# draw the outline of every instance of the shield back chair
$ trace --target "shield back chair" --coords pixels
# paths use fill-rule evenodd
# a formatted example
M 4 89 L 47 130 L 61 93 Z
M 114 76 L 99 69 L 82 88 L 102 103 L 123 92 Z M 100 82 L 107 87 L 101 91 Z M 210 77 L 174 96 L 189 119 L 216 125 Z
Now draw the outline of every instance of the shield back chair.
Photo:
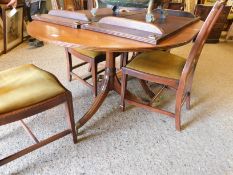
M 37 149 L 69 134 L 72 134 L 74 143 L 77 143 L 77 135 L 76 137 L 74 118 L 71 92 L 64 87 L 62 85 L 55 76 L 50 73 L 40 69 L 34 65 L 28 64 L 13 68 L 0 72 L 0 126 L 12 123 L 18 121 L 22 124 L 23 127 L 35 143 L 32 145 L 22 150 L 8 156 L 0 160 L 0 166 L 1 166 L 29 153 Z M 67 116 L 68 128 L 61 132 L 57 133 L 50 137 L 43 140 L 39 141 L 29 128 L 25 123 L 25 122 L 22 120 L 31 116 L 49 109 L 61 104 L 65 103 L 66 108 L 67 112 Z
M 122 68 L 122 78 L 121 101 L 121 107 L 124 112 L 125 108 L 125 101 L 130 104 L 148 109 L 149 110 L 160 113 L 165 114 L 175 119 L 176 130 L 181 131 L 181 121 L 180 116 L 181 112 L 181 108 L 184 102 L 186 102 L 186 108 L 190 110 L 190 102 L 191 88 L 194 74 L 197 63 L 203 47 L 208 35 L 219 17 L 225 5 L 226 1 L 224 0 L 218 0 L 215 4 L 203 25 L 192 47 L 188 57 L 186 59 L 168 52 L 160 51 L 155 51 L 142 53 L 138 55 L 128 64 Z M 129 99 L 125 98 L 125 93 L 127 86 L 127 77 L 128 75 L 147 81 L 163 85 L 161 91 L 160 89 L 153 99 L 156 99 L 165 87 L 170 87 L 176 91 L 175 113 L 162 109 L 158 107 L 152 107 L 152 105 L 143 103 L 144 102 L 139 103 Z

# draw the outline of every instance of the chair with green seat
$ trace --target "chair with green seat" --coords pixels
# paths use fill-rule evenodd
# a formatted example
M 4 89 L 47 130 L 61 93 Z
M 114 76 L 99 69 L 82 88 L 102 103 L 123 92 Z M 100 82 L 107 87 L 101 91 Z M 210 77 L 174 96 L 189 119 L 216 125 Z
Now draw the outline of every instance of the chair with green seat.
M 77 144 L 77 135 L 76 137 L 74 118 L 71 92 L 64 87 L 62 85 L 55 76 L 33 65 L 29 64 L 10 69 L 0 72 L 0 126 L 12 123 L 13 122 L 20 121 L 26 131 L 31 137 L 35 144 L 28 147 L 18 152 L 4 158 L 0 160 L 0 166 L 10 162 L 43 146 L 54 141 L 63 137 L 69 134 L 73 134 L 73 142 Z M 25 122 L 22 120 L 31 116 L 49 109 L 61 104 L 64 102 L 67 110 L 67 116 L 68 128 L 61 132 L 55 134 L 46 139 L 39 141 L 29 128 L 25 123 Z
M 77 48 L 66 48 L 65 51 L 66 51 L 67 65 L 67 70 L 68 80 L 71 81 L 75 79 L 79 80 L 86 85 L 91 88 L 95 97 L 97 96 L 97 75 L 105 70 L 103 69 L 102 69 L 98 71 L 98 63 L 105 61 L 106 57 L 105 52 L 100 52 L 88 50 Z M 86 64 L 89 64 L 89 71 L 91 72 L 91 76 L 89 75 L 85 77 L 82 77 L 75 73 L 74 70 Z M 127 57 L 126 53 L 122 54 L 116 53 L 113 55 L 116 57 L 120 55 L 121 55 L 120 66 L 120 67 L 125 64 Z M 85 62 L 80 63 L 76 65 L 73 65 L 72 60 L 72 55 L 81 60 Z M 94 1 L 90 0 L 89 0 L 87 5 L 89 10 L 91 10 L 95 5 Z M 92 78 L 92 84 L 86 81 Z
M 125 101 L 131 104 L 148 109 L 152 111 L 158 112 L 169 116 L 175 118 L 175 125 L 177 130 L 181 131 L 181 119 L 180 121 L 181 107 L 185 101 L 187 109 L 191 108 L 190 107 L 190 100 L 191 88 L 194 74 L 197 63 L 203 47 L 209 33 L 219 17 L 225 5 L 226 1 L 218 0 L 209 14 L 200 31 L 191 50 L 187 59 L 167 52 L 161 51 L 155 51 L 142 53 L 136 56 L 129 64 L 122 68 L 122 79 L 121 102 L 121 106 L 124 111 L 125 109 Z M 175 113 L 166 110 L 158 107 L 153 107 L 152 105 L 140 102 L 137 102 L 130 99 L 125 99 L 125 95 L 127 84 L 127 77 L 128 75 L 144 80 L 163 85 L 161 90 L 157 91 L 160 93 L 167 87 L 173 88 L 176 92 L 176 96 Z M 157 93 L 153 99 L 159 96 Z
M 67 66 L 67 70 L 68 80 L 71 81 L 74 79 L 80 80 L 83 83 L 92 89 L 93 92 L 95 97 L 97 96 L 97 77 L 98 73 L 100 73 L 104 71 L 104 69 L 102 69 L 98 71 L 98 63 L 105 61 L 105 53 L 103 52 L 99 52 L 86 50 L 78 48 L 66 48 Z M 73 71 L 74 70 L 81 67 L 82 66 L 88 64 L 89 62 L 90 66 L 89 64 L 89 69 L 91 72 L 91 76 L 89 75 L 85 77 L 82 77 Z M 83 62 L 76 65 L 73 65 L 72 60 L 72 55 L 79 59 L 80 59 L 85 62 Z M 92 78 L 92 84 L 91 84 L 85 80 L 91 79 L 89 78 Z

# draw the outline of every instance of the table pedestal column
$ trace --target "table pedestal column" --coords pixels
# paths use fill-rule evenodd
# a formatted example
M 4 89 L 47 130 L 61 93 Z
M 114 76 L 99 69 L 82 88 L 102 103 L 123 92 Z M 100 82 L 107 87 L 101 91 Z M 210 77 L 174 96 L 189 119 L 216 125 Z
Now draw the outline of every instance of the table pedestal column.
M 110 90 L 115 90 L 115 88 L 114 87 L 117 82 L 119 83 L 118 87 L 120 87 L 120 84 L 118 80 L 115 84 L 116 77 L 115 58 L 113 57 L 113 53 L 111 52 L 107 52 L 106 54 L 106 58 L 105 73 L 104 78 L 102 84 L 101 91 L 95 99 L 91 107 L 86 113 L 76 124 L 76 130 L 78 131 L 79 128 L 83 126 L 86 122 L 92 118 L 92 117 L 97 111 L 107 96 Z
M 76 124 L 76 129 L 78 133 L 78 129 L 82 127 L 85 123 L 91 119 L 92 117 L 97 111 L 104 101 L 107 96 L 109 92 L 109 91 L 113 90 L 117 92 L 119 95 L 121 92 L 121 85 L 119 80 L 116 74 L 115 59 L 114 55 L 113 57 L 113 52 L 107 52 L 106 54 L 106 58 L 105 73 L 104 78 L 102 84 L 101 90 L 97 97 L 95 98 L 93 103 L 89 110 L 86 113 Z M 132 99 L 135 101 L 142 102 L 139 99 L 128 91 L 126 91 L 125 99 Z

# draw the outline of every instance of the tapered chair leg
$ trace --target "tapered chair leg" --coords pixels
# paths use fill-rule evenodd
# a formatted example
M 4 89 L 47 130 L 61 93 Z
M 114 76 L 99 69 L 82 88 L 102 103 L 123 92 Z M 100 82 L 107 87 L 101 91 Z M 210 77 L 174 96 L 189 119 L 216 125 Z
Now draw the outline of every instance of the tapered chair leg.
M 67 121 L 71 130 L 73 138 L 73 141 L 76 145 L 77 141 L 77 134 L 75 128 L 74 116 L 73 107 L 72 96 L 71 94 L 67 94 L 67 102 L 65 103 L 67 114 Z
M 122 111 L 125 111 L 125 94 L 127 86 L 127 79 L 128 75 L 124 73 L 123 69 L 122 72 L 122 77 L 121 84 L 122 82 L 121 89 L 121 105 L 120 106 Z
M 65 48 L 65 50 L 67 61 L 67 77 L 68 81 L 71 81 L 72 79 L 71 73 L 72 71 L 72 55 L 69 53 L 67 48 Z
M 124 66 L 126 66 L 128 59 L 128 52 L 125 52 L 121 54 L 120 63 L 120 68 Z
M 181 131 L 181 119 L 180 119 L 182 104 L 182 96 L 181 94 L 177 94 L 176 100 L 175 115 L 175 126 L 177 131 Z
M 177 131 L 181 131 L 181 123 L 180 119 L 181 109 L 177 109 L 175 113 L 175 123 L 176 129 Z
M 93 89 L 94 97 L 98 96 L 97 95 L 97 64 L 94 59 L 92 63 L 91 61 L 91 71 L 92 75 Z

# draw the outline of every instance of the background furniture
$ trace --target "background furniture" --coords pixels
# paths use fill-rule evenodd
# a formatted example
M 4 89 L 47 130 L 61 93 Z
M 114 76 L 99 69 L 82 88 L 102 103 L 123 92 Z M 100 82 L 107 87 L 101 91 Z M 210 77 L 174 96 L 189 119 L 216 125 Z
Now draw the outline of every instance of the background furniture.
M 12 8 L 6 6 L 6 4 L 0 4 L 0 10 L 1 22 L 0 24 L 2 29 L 3 41 L 3 48 L 2 52 L 5 53 L 18 45 L 23 42 L 23 28 L 24 22 L 23 17 L 24 9 L 22 4 L 18 4 L 16 8 L 17 12 L 14 16 L 10 17 L 9 18 L 9 14 L 12 9 Z
M 230 40 L 228 39 L 233 38 L 233 23 L 232 23 L 227 33 L 226 40 Z
M 83 7 L 86 6 L 87 2 L 84 0 L 51 0 L 51 3 L 52 9 L 57 10 L 57 9 L 68 10 L 73 11 L 77 10 L 81 10 L 85 8 Z
M 213 28 L 209 35 L 209 36 L 206 41 L 208 43 L 218 43 L 222 32 L 224 30 L 225 26 L 227 23 L 227 18 L 231 8 L 231 6 L 225 6 L 222 12 L 221 13 L 219 18 Z M 203 21 L 205 21 L 213 6 L 210 4 L 204 5 L 206 4 L 197 4 L 195 10 L 194 14 L 197 16 L 200 16 L 200 19 Z
M 167 3 L 165 0 L 164 3 L 165 1 L 164 8 L 168 9 L 179 10 L 184 11 L 185 7 L 185 0 L 175 1 L 171 0 L 167 0 Z
M 65 9 L 73 11 L 73 10 L 88 9 L 92 9 L 94 5 L 94 0 L 63 0 L 63 3 L 62 3 L 58 0 L 51 0 L 52 4 L 56 1 L 58 1 L 55 3 L 59 4 L 59 7 Z M 164 8 L 166 8 L 176 10 L 184 10 L 185 6 L 185 0 L 175 0 L 177 1 L 171 0 L 162 0 L 160 1 L 164 4 Z M 107 6 L 100 0 L 99 1 L 100 6 Z M 157 3 L 155 0 L 155 8 Z
M 60 138 L 72 133 L 73 137 L 73 142 L 77 144 L 77 138 L 75 130 L 74 116 L 73 111 L 72 97 L 71 92 L 64 88 L 55 76 L 45 71 L 44 71 L 33 65 L 23 65 L 18 67 L 9 69 L 4 71 L 0 72 L 0 126 L 8 124 L 13 122 L 20 121 L 26 131 L 31 137 L 35 144 L 24 149 L 16 153 L 6 157 L 0 160 L 0 166 L 20 157 L 37 149 Z M 49 109 L 61 104 L 65 103 L 67 111 L 67 115 L 68 129 L 54 135 L 44 140 L 39 141 L 26 124 L 22 120 L 31 116 Z
M 55 10 L 61 9 L 61 5 L 59 0 L 51 0 L 51 7 L 54 11 Z
M 233 21 L 233 6 L 232 6 L 228 16 L 227 15 L 227 20 L 226 31 L 228 31 L 229 30 L 231 25 L 232 25 Z

